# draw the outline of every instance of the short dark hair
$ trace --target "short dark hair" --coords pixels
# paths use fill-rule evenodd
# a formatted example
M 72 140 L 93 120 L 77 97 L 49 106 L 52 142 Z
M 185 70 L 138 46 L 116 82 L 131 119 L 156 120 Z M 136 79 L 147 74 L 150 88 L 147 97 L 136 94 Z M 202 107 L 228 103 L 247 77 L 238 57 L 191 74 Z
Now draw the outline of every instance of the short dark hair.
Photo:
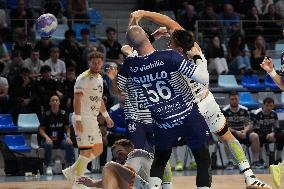
M 67 38 L 71 36 L 77 37 L 76 36 L 76 34 L 74 30 L 70 29 L 66 31 L 64 35 L 65 38 Z
M 233 96 L 237 96 L 235 95 L 239 96 L 238 95 L 237 91 L 232 91 L 229 93 L 229 97 Z
M 51 70 L 50 66 L 46 65 L 45 65 L 41 67 L 40 72 L 41 74 L 49 72 L 51 72 Z
M 134 145 L 133 144 L 130 140 L 125 139 L 121 139 L 119 140 L 118 140 L 112 145 L 111 150 L 112 152 L 117 146 L 121 146 L 129 149 L 134 149 Z
M 81 36 L 82 35 L 87 34 L 88 36 L 90 32 L 88 28 L 82 28 L 80 31 Z
M 112 27 L 108 27 L 106 30 L 106 32 L 107 34 L 111 32 L 115 32 L 116 34 L 116 30 Z
M 76 72 L 76 68 L 73 66 L 69 66 L 68 68 L 67 66 L 66 72 Z
M 185 53 L 190 50 L 194 45 L 194 38 L 192 34 L 188 31 L 180 29 L 176 30 L 172 33 L 172 38 L 175 45 L 181 47 L 183 49 L 183 53 Z
M 88 56 L 88 57 L 89 62 L 91 59 L 98 58 L 102 58 L 100 59 L 104 60 L 104 54 L 100 52 L 96 51 L 92 51 L 94 52 L 90 52 Z
M 274 105 L 274 101 L 271 97 L 267 97 L 263 100 L 263 104 L 268 104 L 273 103 Z

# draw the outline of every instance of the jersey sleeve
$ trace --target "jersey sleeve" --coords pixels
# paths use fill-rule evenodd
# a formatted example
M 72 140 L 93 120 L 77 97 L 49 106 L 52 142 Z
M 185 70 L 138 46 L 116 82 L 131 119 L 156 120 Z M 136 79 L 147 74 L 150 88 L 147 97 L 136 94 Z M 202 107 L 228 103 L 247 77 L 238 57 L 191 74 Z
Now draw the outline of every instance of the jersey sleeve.
M 183 75 L 190 79 L 191 79 L 199 83 L 205 84 L 209 82 L 209 74 L 207 70 L 207 66 L 204 66 L 204 64 L 194 64 L 189 60 L 183 57 L 183 56 L 176 52 L 172 52 L 172 60 L 173 64 L 175 67 L 175 69 Z M 197 61 L 199 61 L 198 59 Z
M 76 81 L 74 87 L 74 93 L 84 93 L 85 89 L 86 89 L 86 85 L 87 81 L 86 77 L 79 76 Z
M 149 169 L 149 171 L 154 158 L 152 154 L 147 152 L 147 151 L 139 149 L 136 149 L 131 152 L 130 152 L 126 161 L 125 165 L 132 167 L 135 171 L 137 173 L 143 166 L 144 168 L 145 169 Z
M 127 81 L 127 73 L 125 65 L 123 65 L 118 74 L 117 85 L 118 83 L 118 88 L 121 92 L 125 92 L 126 91 Z

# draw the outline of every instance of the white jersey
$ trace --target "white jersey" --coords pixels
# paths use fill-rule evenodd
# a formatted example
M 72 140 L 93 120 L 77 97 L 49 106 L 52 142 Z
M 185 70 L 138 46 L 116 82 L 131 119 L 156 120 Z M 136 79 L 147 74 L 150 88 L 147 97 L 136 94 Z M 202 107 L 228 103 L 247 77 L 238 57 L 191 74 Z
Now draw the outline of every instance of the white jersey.
M 154 159 L 153 155 L 150 153 L 144 150 L 140 149 L 136 149 L 134 150 L 128 154 L 128 157 L 125 164 L 126 166 L 130 166 L 142 179 L 148 182 L 149 181 L 150 173 L 151 166 Z
M 99 113 L 99 110 L 101 105 L 103 90 L 103 80 L 101 76 L 101 75 L 93 75 L 89 69 L 78 76 L 74 88 L 74 93 L 83 93 L 82 99 L 81 102 L 81 115 L 84 116 L 92 116 L 97 117 Z

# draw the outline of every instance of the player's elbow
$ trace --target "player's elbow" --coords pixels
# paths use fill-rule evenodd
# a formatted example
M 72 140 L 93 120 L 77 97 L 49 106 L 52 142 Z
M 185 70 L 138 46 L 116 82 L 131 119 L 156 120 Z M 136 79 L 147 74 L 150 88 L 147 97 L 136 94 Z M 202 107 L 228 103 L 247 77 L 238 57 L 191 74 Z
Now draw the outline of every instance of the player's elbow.
M 197 69 L 193 75 L 192 79 L 193 77 L 193 81 L 194 80 L 199 83 L 204 84 L 209 83 L 209 74 L 207 70 L 200 69 L 200 67 L 198 68 Z

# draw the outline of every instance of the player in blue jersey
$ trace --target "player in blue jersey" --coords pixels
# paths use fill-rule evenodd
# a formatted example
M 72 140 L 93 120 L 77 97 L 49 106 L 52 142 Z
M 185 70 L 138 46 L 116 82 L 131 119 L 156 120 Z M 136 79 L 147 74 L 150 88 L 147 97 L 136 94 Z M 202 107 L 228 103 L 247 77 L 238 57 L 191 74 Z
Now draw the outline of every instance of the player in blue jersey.
M 188 83 L 193 92 L 196 99 L 197 99 L 198 103 L 199 110 L 204 117 L 209 127 L 211 132 L 216 134 L 225 144 L 228 148 L 233 158 L 238 165 L 240 170 L 244 174 L 246 181 L 246 189 L 257 188 L 267 189 L 271 187 L 256 178 L 252 171 L 240 144 L 228 129 L 225 118 L 221 111 L 212 94 L 208 89 L 208 83 L 204 84 L 199 84 L 191 80 Z M 194 58 L 190 51 L 192 44 L 190 33 L 184 30 L 178 23 L 166 16 L 161 14 L 147 11 L 140 10 L 135 12 L 131 14 L 132 22 L 137 24 L 141 18 L 145 18 L 150 20 L 163 26 L 166 26 L 170 34 L 169 47 L 177 51 L 190 58 Z M 207 61 L 200 61 L 197 63 L 203 63 L 207 68 Z M 197 48 L 199 48 L 196 43 Z M 205 56 L 201 55 L 203 58 Z
M 134 88 L 142 92 L 140 98 L 143 104 L 151 111 L 153 120 L 153 127 L 155 139 L 155 159 L 152 165 L 151 176 L 162 178 L 165 165 L 171 154 L 171 149 L 173 145 L 179 137 L 184 137 L 189 147 L 194 151 L 199 150 L 199 148 L 207 143 L 208 135 L 208 128 L 203 117 L 199 112 L 197 106 L 194 102 L 193 95 L 190 88 L 188 87 L 187 82 L 183 75 L 202 83 L 207 83 L 209 78 L 208 70 L 202 65 L 198 66 L 185 59 L 179 54 L 172 50 L 160 51 L 156 51 L 151 44 L 142 28 L 138 26 L 133 26 L 128 29 L 127 35 L 127 39 L 130 45 L 137 51 L 139 56 L 135 57 L 130 57 L 126 59 L 120 72 L 118 81 L 119 87 L 122 91 L 126 91 L 126 88 Z M 209 173 L 200 172 L 197 181 L 197 187 L 210 187 L 211 185 Z M 196 48 L 192 50 L 195 54 L 193 60 L 201 59 L 199 52 Z M 202 155 L 209 157 L 206 153 Z M 200 182 L 204 185 L 199 185 Z

